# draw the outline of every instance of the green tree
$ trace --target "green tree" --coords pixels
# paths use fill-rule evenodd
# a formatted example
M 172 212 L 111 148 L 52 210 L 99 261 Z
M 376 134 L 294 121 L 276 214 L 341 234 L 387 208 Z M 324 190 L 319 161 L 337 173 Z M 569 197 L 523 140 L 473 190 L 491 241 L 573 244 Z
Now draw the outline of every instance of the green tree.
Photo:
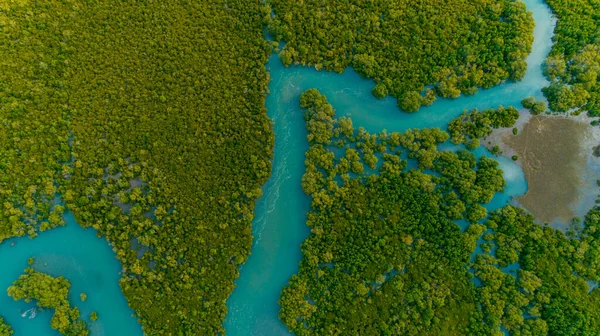
M 13 331 L 11 327 L 7 324 L 5 322 L 2 318 L 1 316 L 0 319 L 0 335 L 3 336 L 9 336 L 13 335 Z
M 87 336 L 89 333 L 84 322 L 79 320 L 80 314 L 77 308 L 71 308 L 68 299 L 68 295 L 70 284 L 67 280 L 61 277 L 54 278 L 46 274 L 38 272 L 28 267 L 23 274 L 7 290 L 9 296 L 16 300 L 24 300 L 28 303 L 36 299 L 38 307 L 47 308 L 51 308 L 55 310 L 51 320 L 51 327 L 64 335 L 71 336 Z
M 266 16 L 270 11 L 263 2 L 228 1 L 127 2 L 112 0 L 98 2 L 49 0 L 42 3 L 31 1 L 0 2 L 1 32 L 0 123 L 0 241 L 9 237 L 31 235 L 64 223 L 61 207 L 54 204 L 58 194 L 81 225 L 94 228 L 110 242 L 122 266 L 121 288 L 148 335 L 222 334 L 227 298 L 233 290 L 239 267 L 247 259 L 252 243 L 252 221 L 255 202 L 270 173 L 274 134 L 265 107 L 268 79 L 265 65 L 273 47 L 265 40 Z M 305 49 L 289 46 L 283 52 L 292 64 Z
M 487 212 L 480 204 L 489 202 L 494 194 L 504 187 L 502 173 L 494 160 L 483 158 L 479 160 L 469 151 L 438 152 L 437 145 L 448 140 L 450 135 L 439 129 L 410 130 L 402 134 L 385 132 L 370 134 L 364 129 L 349 131 L 347 119 L 337 119 L 333 108 L 317 90 L 311 89 L 301 95 L 301 105 L 304 109 L 310 147 L 306 153 L 303 189 L 313 199 L 307 221 L 312 233 L 302 245 L 303 257 L 298 272 L 281 292 L 279 317 L 297 335 L 309 335 L 318 330 L 324 333 L 375 334 L 465 334 L 471 326 L 470 313 L 479 306 L 476 294 L 466 267 L 481 235 L 486 229 L 482 224 L 472 224 L 464 231 L 449 219 L 468 219 L 474 223 L 483 219 Z M 398 154 L 405 150 L 409 160 L 415 160 L 419 168 L 406 170 L 407 162 Z M 344 143 L 345 154 L 336 156 L 333 151 L 336 143 Z M 314 128 L 315 123 L 326 124 Z M 378 160 L 383 161 L 377 170 Z M 320 136 L 325 129 L 327 136 Z M 371 170 L 363 169 L 366 164 Z
M 484 0 L 469 1 L 463 0 L 453 0 L 442 2 L 424 2 L 405 0 L 377 0 L 366 2 L 343 0 L 307 0 L 299 3 L 285 0 L 270 0 L 274 15 L 269 24 L 269 31 L 276 41 L 282 40 L 286 43 L 280 54 L 283 65 L 300 64 L 341 73 L 350 65 L 362 76 L 373 79 L 377 84 L 372 93 L 379 98 L 390 95 L 399 99 L 399 107 L 408 112 L 415 112 L 423 105 L 428 106 L 434 102 L 436 93 L 442 97 L 457 98 L 461 93 L 475 94 L 478 87 L 487 88 L 500 84 L 504 79 L 519 80 L 524 76 L 527 66 L 525 59 L 531 51 L 534 22 L 522 1 Z M 417 99 L 426 87 L 431 88 L 424 98 Z

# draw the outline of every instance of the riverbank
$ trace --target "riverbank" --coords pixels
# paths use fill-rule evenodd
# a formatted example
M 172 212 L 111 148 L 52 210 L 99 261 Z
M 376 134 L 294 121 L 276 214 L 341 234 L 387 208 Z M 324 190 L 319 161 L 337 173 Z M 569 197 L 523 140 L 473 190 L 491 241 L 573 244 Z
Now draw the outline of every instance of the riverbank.
M 556 115 L 533 115 L 523 109 L 515 126 L 518 131 L 517 135 L 513 134 L 512 128 L 498 129 L 483 142 L 487 147 L 498 145 L 501 149 L 503 155 L 510 158 L 514 156 L 518 157 L 517 163 L 524 171 L 528 184 L 528 192 L 516 200 L 540 220 L 560 229 L 565 229 L 575 216 L 582 217 L 595 203 L 598 193 L 595 176 L 600 172 L 600 158 L 593 156 L 594 147 L 600 144 L 600 128 L 591 126 L 589 118 L 583 114 L 578 116 Z
M 27 335 L 54 336 L 59 334 L 50 327 L 54 310 L 46 309 L 37 312 L 34 317 L 22 315 L 36 306 L 35 302 L 16 301 L 6 294 L 6 290 L 23 272 L 25 268 L 30 267 L 54 277 L 62 276 L 70 282 L 69 301 L 78 307 L 81 317 L 87 324 L 91 335 L 97 336 L 110 335 L 123 335 L 140 336 L 144 335 L 135 313 L 128 305 L 119 284 L 121 265 L 110 246 L 105 239 L 97 237 L 97 230 L 91 228 L 83 229 L 69 210 L 64 213 L 65 226 L 42 232 L 34 239 L 23 237 L 9 239 L 0 244 L 0 263 L 2 267 L 0 274 L 0 289 L 4 294 L 0 296 L 0 315 L 14 331 L 15 335 Z M 92 312 L 96 312 L 100 318 L 93 322 L 90 318 Z M 80 293 L 86 293 L 86 300 L 81 302 Z M 32 266 L 28 262 L 29 258 L 35 258 Z
M 272 172 L 268 182 L 262 187 L 263 195 L 257 201 L 253 226 L 254 241 L 251 255 L 240 270 L 240 276 L 236 281 L 236 288 L 227 301 L 228 313 L 224 326 L 229 336 L 264 335 L 291 335 L 278 318 L 280 291 L 296 271 L 302 257 L 300 245 L 311 232 L 305 223 L 310 201 L 300 188 L 304 170 L 305 153 L 308 147 L 304 114 L 299 105 L 299 95 L 307 89 L 317 88 L 336 109 L 339 117 L 345 116 L 351 118 L 355 127 L 363 127 L 373 135 L 385 129 L 389 132 L 404 132 L 409 129 L 432 128 L 446 128 L 449 122 L 460 115 L 464 110 L 494 108 L 500 105 L 516 107 L 523 98 L 533 96 L 539 100 L 543 98 L 541 88 L 549 84 L 542 72 L 542 66 L 550 50 L 555 22 L 552 13 L 543 0 L 525 0 L 528 9 L 532 11 L 536 23 L 533 50 L 527 60 L 528 70 L 522 81 L 518 82 L 509 81 L 471 96 L 462 96 L 456 99 L 438 99 L 435 103 L 412 114 L 403 113 L 397 108 L 397 99 L 387 98 L 379 100 L 372 95 L 373 81 L 362 77 L 350 68 L 340 74 L 299 66 L 283 67 L 278 55 L 274 54 L 267 65 L 271 80 L 266 105 L 276 135 Z M 504 193 L 498 193 L 486 208 L 490 211 L 503 207 L 508 199 L 525 193 L 527 187 L 520 168 L 508 158 L 498 158 L 507 180 L 507 186 Z M 480 148 L 478 155 L 490 155 L 484 149 Z

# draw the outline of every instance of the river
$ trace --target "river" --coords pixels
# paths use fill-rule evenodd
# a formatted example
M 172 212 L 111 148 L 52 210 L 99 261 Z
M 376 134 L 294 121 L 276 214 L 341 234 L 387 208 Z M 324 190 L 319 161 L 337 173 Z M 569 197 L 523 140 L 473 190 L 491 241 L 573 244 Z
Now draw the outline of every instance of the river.
M 545 100 L 540 90 L 549 83 L 542 73 L 542 65 L 550 50 L 555 22 L 550 9 L 542 0 L 524 0 L 528 8 L 533 13 L 536 24 L 533 50 L 527 60 L 528 70 L 522 81 L 505 83 L 488 90 L 481 90 L 476 95 L 454 99 L 439 99 L 432 105 L 412 114 L 403 113 L 397 108 L 395 99 L 376 100 L 370 92 L 375 82 L 361 77 L 350 68 L 342 74 L 320 71 L 306 67 L 283 67 L 277 56 L 273 55 L 268 64 L 271 80 L 266 104 L 276 135 L 272 175 L 263 188 L 263 195 L 257 203 L 253 229 L 255 239 L 251 256 L 242 268 L 233 293 L 228 300 L 229 313 L 224 325 L 229 336 L 288 335 L 287 329 L 278 319 L 278 300 L 281 289 L 298 269 L 298 264 L 301 258 L 300 244 L 310 233 L 305 221 L 310 201 L 300 188 L 301 177 L 304 172 L 304 153 L 308 148 L 303 112 L 299 105 L 299 96 L 307 89 L 316 88 L 327 97 L 339 116 L 351 117 L 356 128 L 361 126 L 373 133 L 383 130 L 400 132 L 413 128 L 437 127 L 445 129 L 448 123 L 466 109 L 505 106 L 520 106 L 520 101 L 527 96 L 533 96 L 540 100 Z M 508 186 L 504 193 L 500 193 L 485 207 L 491 210 L 504 206 L 511 197 L 526 194 L 527 186 L 522 169 L 508 158 L 495 158 L 500 162 Z M 481 147 L 476 151 L 476 155 L 491 155 Z
M 525 0 L 529 10 L 533 12 L 536 25 L 533 51 L 527 60 L 528 70 L 523 80 L 517 83 L 508 82 L 468 97 L 461 97 L 455 100 L 441 99 L 413 114 L 402 113 L 396 106 L 396 99 L 377 100 L 370 93 L 374 83 L 349 69 L 342 74 L 319 72 L 312 68 L 300 67 L 284 68 L 277 56 L 273 55 L 267 65 L 271 75 L 270 90 L 266 103 L 276 136 L 272 175 L 263 188 L 263 195 L 257 202 L 253 224 L 254 240 L 252 254 L 243 266 L 234 291 L 227 302 L 229 311 L 224 325 L 229 336 L 288 335 L 287 329 L 278 319 L 278 300 L 281 289 L 296 271 L 301 258 L 300 245 L 310 232 L 304 223 L 311 202 L 301 189 L 300 183 L 304 168 L 304 154 L 308 147 L 303 112 L 299 106 L 299 94 L 310 88 L 317 88 L 325 95 L 336 110 L 338 115 L 351 117 L 356 128 L 361 126 L 371 132 L 388 131 L 404 131 L 411 128 L 437 127 L 444 128 L 465 109 L 518 105 L 523 97 L 532 96 L 542 100 L 541 88 L 547 85 L 541 67 L 551 47 L 554 21 L 550 10 L 542 0 Z M 72 215 L 67 212 L 65 216 L 67 225 L 41 234 L 33 240 L 26 238 L 10 239 L 0 245 L 0 263 L 3 267 L 0 277 L 0 294 L 26 269 L 28 257 L 36 257 L 35 268 L 55 276 L 63 276 L 71 282 L 70 302 L 80 308 L 83 317 L 90 325 L 93 335 L 143 335 L 141 330 L 118 285 L 120 266 L 106 240 L 97 238 L 93 229 L 83 230 L 75 221 Z M 20 315 L 35 304 L 14 301 L 4 293 L 0 298 L 0 314 L 13 328 L 16 335 L 57 335 L 50 327 L 51 310 L 40 312 L 34 320 Z M 512 197 L 526 193 L 527 186 L 522 170 L 510 160 L 498 157 L 508 185 L 504 193 L 499 193 L 487 207 L 491 210 L 501 207 Z M 89 315 L 93 311 L 98 312 L 99 320 L 89 323 Z M 491 155 L 481 147 L 476 151 L 476 155 Z M 84 303 L 79 300 L 79 293 L 86 293 L 88 298 Z

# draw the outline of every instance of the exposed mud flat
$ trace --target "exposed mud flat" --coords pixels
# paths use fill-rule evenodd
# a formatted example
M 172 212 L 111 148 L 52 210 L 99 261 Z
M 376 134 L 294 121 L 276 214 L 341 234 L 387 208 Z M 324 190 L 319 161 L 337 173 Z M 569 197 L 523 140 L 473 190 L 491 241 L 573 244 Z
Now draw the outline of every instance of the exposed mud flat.
M 526 111 L 521 111 L 521 116 L 515 126 L 519 131 L 517 135 L 512 134 L 512 128 L 496 130 L 484 143 L 489 147 L 499 145 L 504 156 L 510 157 L 514 155 L 518 156 L 517 163 L 523 168 L 528 184 L 528 193 L 516 200 L 542 222 L 548 223 L 557 228 L 565 229 L 575 216 L 583 217 L 588 210 L 594 206 L 599 191 L 596 181 L 600 176 L 600 158 L 593 156 L 593 150 L 600 142 L 600 128 L 590 126 L 590 119 L 585 116 L 532 115 Z

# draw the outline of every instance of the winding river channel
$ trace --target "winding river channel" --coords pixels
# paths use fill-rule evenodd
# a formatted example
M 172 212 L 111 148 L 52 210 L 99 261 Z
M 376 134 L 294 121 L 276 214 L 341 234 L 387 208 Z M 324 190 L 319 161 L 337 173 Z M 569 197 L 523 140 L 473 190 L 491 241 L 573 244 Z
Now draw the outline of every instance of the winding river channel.
M 225 325 L 228 336 L 269 335 L 289 335 L 286 328 L 278 319 L 278 299 L 282 288 L 297 270 L 301 256 L 300 245 L 310 232 L 305 221 L 310 201 L 301 188 L 301 177 L 304 172 L 304 154 L 308 147 L 303 113 L 299 105 L 299 96 L 307 89 L 316 88 L 324 95 L 336 110 L 338 116 L 347 116 L 351 118 L 355 127 L 361 126 L 373 133 L 383 130 L 400 132 L 413 128 L 437 127 L 445 129 L 450 121 L 467 109 L 477 108 L 481 109 L 502 106 L 520 106 L 520 101 L 527 96 L 533 96 L 540 100 L 544 100 L 541 89 L 549 84 L 542 71 L 542 65 L 550 50 L 555 22 L 550 9 L 542 0 L 524 0 L 536 23 L 533 51 L 527 59 L 528 71 L 521 82 L 507 82 L 488 90 L 481 90 L 475 95 L 452 100 L 439 98 L 433 105 L 412 114 L 403 113 L 397 108 L 395 99 L 376 100 L 371 93 L 373 81 L 362 78 L 350 68 L 341 75 L 305 67 L 283 67 L 277 56 L 273 54 L 268 65 L 271 78 L 267 100 L 268 113 L 273 122 L 276 136 L 274 161 L 272 175 L 263 188 L 263 195 L 257 204 L 253 230 L 255 239 L 252 254 L 243 266 L 234 291 L 228 301 L 229 311 Z M 507 187 L 504 193 L 498 194 L 486 208 L 491 209 L 502 207 L 511 197 L 523 195 L 527 190 L 527 185 L 522 169 L 506 157 L 496 158 L 504 171 Z M 481 147 L 475 154 L 482 155 L 491 155 Z
M 305 67 L 284 67 L 274 54 L 267 65 L 271 76 L 267 106 L 276 136 L 274 162 L 271 177 L 263 187 L 263 196 L 259 199 L 253 224 L 254 240 L 252 254 L 243 266 L 234 291 L 227 302 L 229 312 L 224 325 L 229 336 L 268 335 L 283 335 L 290 334 L 278 318 L 278 298 L 282 288 L 296 271 L 301 258 L 300 245 L 309 233 L 305 223 L 310 201 L 301 189 L 300 183 L 304 168 L 304 154 L 308 147 L 303 113 L 299 106 L 299 94 L 310 88 L 317 88 L 326 96 L 339 115 L 351 117 L 355 126 L 361 126 L 371 132 L 388 131 L 404 131 L 411 128 L 437 127 L 445 129 L 449 121 L 456 117 L 465 109 L 518 105 L 524 97 L 531 96 L 542 99 L 541 88 L 548 84 L 542 73 L 542 64 L 551 48 L 551 38 L 555 23 L 550 10 L 542 0 L 525 0 L 529 10 L 533 12 L 536 25 L 533 51 L 529 57 L 527 74 L 521 82 L 508 82 L 488 90 L 483 90 L 472 96 L 452 100 L 442 99 L 414 114 L 403 113 L 397 108 L 395 99 L 376 100 L 370 93 L 374 83 L 361 77 L 350 69 L 341 74 L 321 72 Z M 96 237 L 94 229 L 83 230 L 75 221 L 72 214 L 66 213 L 67 225 L 41 234 L 33 240 L 26 238 L 11 239 L 0 244 L 0 313 L 13 328 L 16 335 L 57 335 L 50 327 L 51 310 L 38 313 L 35 318 L 22 317 L 23 312 L 33 307 L 33 303 L 15 302 L 5 294 L 5 289 L 26 269 L 28 258 L 35 257 L 35 269 L 57 276 L 63 276 L 71 282 L 70 301 L 80 308 L 82 315 L 88 322 L 94 335 L 139 335 L 143 334 L 118 285 L 120 266 L 107 242 Z M 510 160 L 500 157 L 499 160 L 507 181 L 505 193 L 499 193 L 487 207 L 492 210 L 501 207 L 513 197 L 525 194 L 527 186 L 522 170 Z M 89 313 L 95 310 L 101 318 L 95 322 L 89 322 Z M 79 293 L 86 293 L 88 298 L 84 303 L 79 300 Z M 475 154 L 491 155 L 481 147 Z

